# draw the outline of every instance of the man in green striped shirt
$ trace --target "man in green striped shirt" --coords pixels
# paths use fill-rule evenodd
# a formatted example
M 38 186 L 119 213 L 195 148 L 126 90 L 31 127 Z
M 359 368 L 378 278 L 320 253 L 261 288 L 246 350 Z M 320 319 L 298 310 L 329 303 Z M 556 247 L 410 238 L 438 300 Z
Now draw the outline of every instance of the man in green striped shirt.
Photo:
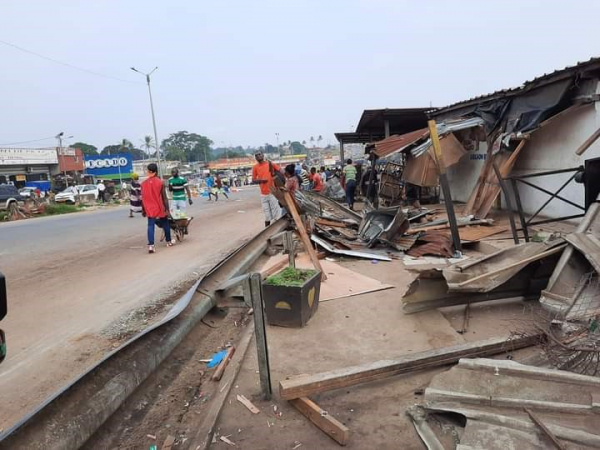
M 186 199 L 192 205 L 191 193 L 187 181 L 184 177 L 180 177 L 177 168 L 173 168 L 171 172 L 172 176 L 169 180 L 169 189 L 172 193 L 171 215 L 174 219 L 185 217 Z

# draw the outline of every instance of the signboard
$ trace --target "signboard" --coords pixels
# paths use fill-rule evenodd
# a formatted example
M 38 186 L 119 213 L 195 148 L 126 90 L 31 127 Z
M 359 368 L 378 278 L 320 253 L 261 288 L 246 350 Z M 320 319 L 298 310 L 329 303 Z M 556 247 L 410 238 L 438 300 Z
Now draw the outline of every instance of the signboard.
M 55 148 L 0 148 L 0 165 L 39 165 L 58 164 L 58 156 Z
M 58 151 L 59 155 L 70 156 L 76 156 L 76 150 L 75 148 L 67 147 L 62 147 L 64 148 L 59 148 Z
M 104 179 L 118 179 L 119 177 L 130 178 L 133 171 L 133 160 L 131 154 L 119 154 L 110 156 L 104 155 L 85 155 L 85 163 L 86 173 Z

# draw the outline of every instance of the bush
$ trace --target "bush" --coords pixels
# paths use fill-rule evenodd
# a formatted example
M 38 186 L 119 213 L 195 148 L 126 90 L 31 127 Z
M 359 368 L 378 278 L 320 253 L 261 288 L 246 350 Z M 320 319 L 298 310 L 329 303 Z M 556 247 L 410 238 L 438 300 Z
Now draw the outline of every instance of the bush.
M 266 284 L 270 285 L 279 286 L 301 286 L 318 271 L 312 270 L 295 269 L 291 267 L 287 267 L 287 268 L 277 274 L 271 276 L 266 280 Z

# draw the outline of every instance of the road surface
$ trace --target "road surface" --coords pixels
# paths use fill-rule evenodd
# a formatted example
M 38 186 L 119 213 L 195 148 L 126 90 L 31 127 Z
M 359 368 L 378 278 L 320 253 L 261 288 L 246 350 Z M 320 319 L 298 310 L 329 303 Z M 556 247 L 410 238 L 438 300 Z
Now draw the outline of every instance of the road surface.
M 170 248 L 158 242 L 161 230 L 157 230 L 157 253 L 151 255 L 146 252 L 146 220 L 140 217 L 128 218 L 128 207 L 120 206 L 73 214 L 0 224 L 0 270 L 8 280 L 9 309 L 7 317 L 1 324 L 8 336 L 8 357 L 0 366 L 0 390 L 2 401 L 0 412 L 0 429 L 6 429 L 59 388 L 91 366 L 110 350 L 165 310 L 181 290 L 187 287 L 230 251 L 255 234 L 264 226 L 258 191 L 254 186 L 230 195 L 230 201 L 209 202 L 199 197 L 187 213 L 195 218 L 183 243 Z

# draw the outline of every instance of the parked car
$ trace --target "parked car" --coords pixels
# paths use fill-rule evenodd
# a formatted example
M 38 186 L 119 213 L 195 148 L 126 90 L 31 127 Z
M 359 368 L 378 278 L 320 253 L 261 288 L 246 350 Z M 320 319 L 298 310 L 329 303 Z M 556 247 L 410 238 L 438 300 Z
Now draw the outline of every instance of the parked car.
M 31 198 L 35 197 L 36 195 L 37 188 L 33 187 L 25 187 L 18 190 L 19 194 L 24 197 Z
M 56 195 L 54 199 L 56 203 L 69 203 L 74 204 L 78 198 L 78 197 L 82 196 L 90 200 L 93 195 L 93 200 L 97 200 L 99 196 L 99 192 L 97 186 L 89 184 L 87 185 L 80 185 L 69 187 Z
M 15 186 L 7 184 L 2 184 L 0 187 L 0 210 L 6 210 L 13 202 L 23 206 L 25 199 L 19 192 Z
M 55 196 L 54 201 L 58 203 L 69 203 L 74 204 L 76 201 L 78 194 L 79 194 L 77 189 L 75 186 L 71 186 L 62 191 Z

